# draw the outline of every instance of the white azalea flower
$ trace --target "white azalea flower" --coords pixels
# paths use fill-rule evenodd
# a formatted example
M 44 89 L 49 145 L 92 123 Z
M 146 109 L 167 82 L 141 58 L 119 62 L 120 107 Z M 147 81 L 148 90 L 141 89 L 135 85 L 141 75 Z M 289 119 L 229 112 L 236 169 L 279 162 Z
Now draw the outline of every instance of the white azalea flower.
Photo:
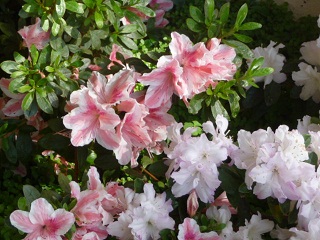
M 285 81 L 286 80 L 286 76 L 283 72 L 282 74 L 281 71 L 284 65 L 285 58 L 286 57 L 279 53 L 279 49 L 285 47 L 284 45 L 280 43 L 276 46 L 277 42 L 270 41 L 270 43 L 266 48 L 258 47 L 253 50 L 254 56 L 255 58 L 264 57 L 264 63 L 262 67 L 270 67 L 274 69 L 273 73 L 267 76 L 263 77 L 257 77 L 255 78 L 255 82 L 264 82 L 264 86 L 270 84 L 272 80 L 273 81 L 277 83 L 281 83 Z

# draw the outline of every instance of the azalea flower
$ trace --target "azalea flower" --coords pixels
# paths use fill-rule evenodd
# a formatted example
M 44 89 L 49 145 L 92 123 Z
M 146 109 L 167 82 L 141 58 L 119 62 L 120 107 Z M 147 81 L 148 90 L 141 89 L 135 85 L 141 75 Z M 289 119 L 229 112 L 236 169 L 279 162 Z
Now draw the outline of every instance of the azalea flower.
M 319 237 L 320 231 L 320 218 L 315 218 L 317 219 L 313 219 L 308 223 L 308 227 L 307 231 L 296 229 L 298 228 L 290 228 L 289 230 L 295 234 L 295 235 L 290 237 L 290 240 L 298 240 L 302 239 L 309 240 L 316 239 Z
M 191 218 L 185 218 L 183 223 L 178 226 L 179 231 L 178 236 L 178 240 L 219 240 L 221 239 L 216 232 L 212 231 L 212 232 L 205 233 L 201 233 L 200 231 L 200 227 L 199 226 L 195 220 Z
M 309 64 L 315 66 L 319 69 L 320 65 L 320 47 L 317 46 L 317 41 L 308 41 L 310 42 L 306 42 L 302 43 L 302 47 L 300 49 L 302 56 L 301 58 L 307 62 Z
M 27 233 L 27 236 L 23 239 L 30 240 L 39 239 L 43 239 L 62 240 L 61 236 L 67 233 L 72 226 L 75 220 L 75 218 L 73 214 L 63 209 L 54 210 L 51 204 L 47 200 L 43 198 L 39 198 L 32 202 L 31 205 L 30 212 L 19 210 L 15 210 L 10 216 L 10 220 L 12 225 L 17 228 L 21 231 Z
M 285 81 L 286 80 L 286 76 L 283 72 L 282 74 L 281 71 L 284 65 L 285 58 L 286 57 L 279 53 L 279 49 L 285 47 L 283 44 L 277 44 L 276 42 L 270 41 L 270 43 L 266 48 L 258 47 L 253 50 L 254 56 L 254 58 L 263 57 L 264 57 L 264 63 L 262 67 L 270 67 L 274 69 L 273 73 L 269 74 L 268 76 L 262 77 L 257 77 L 255 78 L 255 82 L 264 82 L 264 87 L 269 84 L 273 81 L 277 83 L 281 83 Z M 249 63 L 249 65 L 251 61 L 250 59 Z
M 301 119 L 298 119 L 297 129 L 300 133 L 301 134 L 307 134 L 310 132 L 308 131 L 316 132 L 320 131 L 320 125 L 311 122 L 311 116 L 306 115 L 306 116 L 303 117 L 301 121 Z
M 300 97 L 302 100 L 306 100 L 310 98 L 311 97 L 314 102 L 319 103 L 320 101 L 320 73 L 318 72 L 316 67 L 312 68 L 313 67 L 305 63 L 300 63 L 299 65 L 300 71 L 292 73 L 292 78 L 297 86 L 302 86 L 302 91 L 301 89 Z
M 24 28 L 19 30 L 18 33 L 20 34 L 24 41 L 23 40 L 23 45 L 29 48 L 34 44 L 38 50 L 39 50 L 43 49 L 50 39 L 50 31 L 46 32 L 41 28 L 41 22 L 40 18 L 36 18 L 36 20 L 35 24 L 29 26 L 25 26 Z

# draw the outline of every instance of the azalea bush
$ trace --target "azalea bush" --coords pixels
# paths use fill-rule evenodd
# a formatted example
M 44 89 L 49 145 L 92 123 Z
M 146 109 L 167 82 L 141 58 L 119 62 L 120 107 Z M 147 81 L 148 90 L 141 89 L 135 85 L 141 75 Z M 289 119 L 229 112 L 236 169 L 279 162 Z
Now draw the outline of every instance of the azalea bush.
M 99 1 L 88 0 L 26 1 L 13 4 L 6 1 L 0 4 L 1 77 L 0 82 L 0 161 L 1 183 L 0 208 L 1 236 L 5 239 L 232 239 L 316 239 L 319 232 L 320 213 L 318 203 L 319 187 L 318 160 L 320 156 L 319 83 L 320 19 L 309 17 L 295 21 L 286 5 L 278 6 L 272 2 L 221 1 L 121 0 Z M 282 35 L 287 31 L 300 34 L 297 38 Z M 262 17 L 271 15 L 271 21 Z M 274 28 L 277 21 L 283 24 Z

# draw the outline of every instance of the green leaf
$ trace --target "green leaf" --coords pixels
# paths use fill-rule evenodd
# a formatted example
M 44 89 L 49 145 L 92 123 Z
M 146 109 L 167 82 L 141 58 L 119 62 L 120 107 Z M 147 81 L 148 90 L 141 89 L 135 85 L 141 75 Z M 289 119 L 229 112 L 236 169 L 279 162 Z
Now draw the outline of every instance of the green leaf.
M 59 100 L 56 93 L 54 92 L 50 92 L 48 94 L 47 93 L 48 99 L 52 107 L 57 108 L 59 107 Z
M 196 7 L 191 5 L 189 8 L 190 15 L 193 19 L 194 20 L 199 23 L 203 23 L 204 21 L 204 16 L 200 9 Z
M 207 26 L 211 24 L 213 22 L 214 16 L 215 4 L 214 0 L 205 0 L 204 6 L 205 18 L 205 23 Z
M 63 173 L 59 173 L 58 176 L 58 181 L 61 188 L 64 192 L 68 194 L 71 193 L 71 189 L 69 184 L 70 182 L 69 178 L 65 175 Z
M 39 53 L 35 45 L 33 43 L 30 48 L 30 54 L 33 66 L 35 66 L 37 62 L 39 57 Z
M 32 202 L 37 199 L 41 197 L 41 195 L 39 191 L 34 187 L 31 185 L 23 185 L 23 192 L 26 199 L 26 202 L 29 207 L 30 207 Z
M 6 157 L 7 157 L 8 161 L 14 164 L 16 163 L 18 159 L 18 155 L 17 150 L 15 144 L 15 138 L 16 138 L 15 134 L 12 134 L 5 138 L 2 138 L 2 148 L 5 153 Z
M 110 0 L 114 13 L 120 17 L 122 17 L 124 13 L 120 6 L 119 7 L 119 3 L 114 1 L 115 0 Z
M 26 200 L 26 198 L 24 197 L 20 197 L 18 201 L 18 206 L 19 210 L 28 211 L 28 206 Z
M 41 110 L 48 114 L 52 114 L 53 113 L 53 109 L 49 101 L 46 97 L 43 97 L 41 92 L 37 88 L 36 95 L 36 100 Z
M 16 71 L 14 72 L 9 76 L 14 79 L 15 78 L 19 78 L 20 77 L 24 78 L 27 74 L 27 72 L 21 71 Z
M 268 68 L 264 68 L 258 69 L 254 71 L 253 71 L 251 76 L 254 77 L 259 77 L 266 76 L 272 73 L 273 73 L 274 69 L 269 67 Z
M 186 23 L 189 29 L 194 32 L 199 32 L 203 31 L 203 25 L 198 23 L 194 20 L 191 18 L 187 18 Z
M 58 17 L 61 18 L 64 16 L 66 9 L 66 4 L 65 0 L 57 0 L 55 5 L 56 11 Z
M 95 0 L 83 0 L 84 4 L 89 8 L 93 9 L 95 6 Z
M 26 58 L 19 53 L 18 52 L 14 52 L 14 60 L 18 63 L 22 63 L 27 60 L 26 59 Z
M 128 24 L 130 25 L 125 25 L 120 28 L 119 31 L 121 34 L 126 34 L 134 32 L 138 30 L 138 26 L 135 24 Z
M 85 6 L 81 3 L 79 3 L 75 1 L 67 1 L 66 4 L 66 9 L 72 12 L 80 14 L 84 14 L 84 12 Z
M 239 41 L 235 40 L 223 40 L 223 44 L 224 43 L 234 48 L 236 48 L 235 49 L 237 53 L 242 55 L 242 57 L 246 59 L 250 59 L 254 58 L 254 55 L 251 49 L 245 44 Z
M 24 98 L 22 102 L 22 106 L 21 104 L 22 110 L 24 110 L 25 111 L 29 109 L 34 99 L 34 92 L 29 92 Z
M 237 16 L 235 24 L 235 28 L 237 31 L 247 16 L 248 11 L 248 7 L 246 3 L 242 5 L 239 10 L 237 14 Z
M 231 114 L 234 119 L 238 114 L 240 111 L 240 103 L 239 105 L 240 98 L 238 94 L 236 93 L 238 92 L 232 91 L 232 92 L 228 94 L 228 99 L 231 111 Z
M 211 104 L 211 112 L 214 118 L 216 118 L 219 114 L 222 115 L 229 120 L 230 120 L 230 119 L 229 115 L 227 111 L 219 100 L 215 100 L 217 101 L 212 101 Z
M 142 179 L 138 178 L 137 177 L 134 181 L 134 191 L 137 193 L 143 193 L 144 181 Z
M 253 60 L 248 70 L 250 71 L 248 72 L 252 72 L 258 69 L 263 66 L 264 62 L 264 57 L 261 57 L 257 58 L 253 59 Z
M 53 36 L 57 36 L 60 30 L 60 24 L 59 24 L 55 22 L 54 22 L 52 26 L 52 27 L 51 31 Z
M 220 14 L 220 20 L 222 24 L 228 23 L 227 22 L 229 17 L 230 7 L 230 3 L 228 2 L 224 4 L 223 4 L 220 9 L 219 16 Z
M 245 43 L 249 43 L 253 41 L 254 40 L 250 37 L 246 35 L 234 33 L 234 37 L 238 39 L 240 41 Z
M 216 37 L 217 37 L 217 35 L 218 25 L 214 23 L 208 28 L 208 38 L 211 38 L 209 39 Z
M 42 25 L 42 29 L 46 32 L 50 31 L 49 30 L 50 24 L 50 22 L 48 18 L 44 18 L 46 19 L 41 19 Z
M 9 90 L 14 93 L 17 92 L 18 89 L 25 84 L 25 77 L 20 77 L 22 78 L 16 78 L 11 81 L 9 85 Z
M 103 28 L 104 24 L 104 18 L 102 14 L 100 12 L 96 11 L 95 10 L 94 16 L 95 22 L 97 26 L 99 29 Z
M 94 162 L 97 157 L 97 155 L 93 150 L 89 150 L 90 152 L 86 159 L 86 163 L 87 161 L 90 165 L 94 165 Z
M 16 71 L 19 64 L 17 62 L 8 60 L 7 61 L 3 61 L 0 66 L 3 71 L 9 74 L 11 74 L 15 71 Z
M 254 30 L 258 29 L 262 27 L 262 24 L 255 22 L 249 22 L 242 24 L 239 28 L 239 30 Z
M 144 168 L 145 168 L 154 162 L 152 158 L 151 160 L 151 158 L 147 156 L 143 156 L 141 160 L 142 166 Z
M 199 94 L 198 94 L 193 97 L 190 101 L 190 106 L 188 108 L 189 113 L 193 114 L 197 114 L 200 110 L 202 107 L 202 102 L 204 101 L 205 97 L 203 93 Z
M 147 7 L 141 6 L 136 6 L 138 5 L 134 6 L 134 8 L 135 8 L 146 15 L 146 16 L 150 17 L 154 17 L 156 16 L 155 12 L 151 9 Z
M 137 44 L 130 38 L 122 35 L 119 35 L 119 37 L 122 43 L 130 49 L 135 50 L 139 49 L 138 48 Z

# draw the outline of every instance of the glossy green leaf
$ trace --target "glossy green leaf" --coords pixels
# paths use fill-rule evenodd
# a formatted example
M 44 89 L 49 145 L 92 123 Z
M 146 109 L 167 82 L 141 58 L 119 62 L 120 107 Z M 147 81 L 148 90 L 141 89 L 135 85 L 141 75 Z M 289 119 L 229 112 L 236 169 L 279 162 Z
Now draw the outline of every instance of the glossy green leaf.
M 39 53 L 35 45 L 33 43 L 30 48 L 30 54 L 33 66 L 37 63 L 39 57 Z
M 28 92 L 32 89 L 30 85 L 27 84 L 22 86 L 17 90 L 19 93 L 24 93 Z
M 14 52 L 14 58 L 15 62 L 20 63 L 24 63 L 22 62 L 26 61 L 26 58 L 19 53 L 18 52 Z
M 83 0 L 84 4 L 89 8 L 93 9 L 95 6 L 95 0 Z
M 227 111 L 220 101 L 218 100 L 211 102 L 211 112 L 214 118 L 216 118 L 219 114 L 223 116 L 229 120 L 230 120 L 230 119 L 229 115 Z
M 255 22 L 249 22 L 242 24 L 239 28 L 239 30 L 254 30 L 258 29 L 262 27 L 262 24 Z
M 238 92 L 233 91 L 232 92 L 228 94 L 228 99 L 230 107 L 232 117 L 235 118 L 238 114 L 240 111 L 240 106 L 239 101 L 240 103 L 240 98 L 238 94 L 236 93 Z
M 199 8 L 196 7 L 191 5 L 189 8 L 189 11 L 190 15 L 194 21 L 198 22 L 199 23 L 203 23 L 204 21 L 204 15 Z
M 37 199 L 40 198 L 41 195 L 39 191 L 34 187 L 30 185 L 24 185 L 23 188 L 23 193 L 26 199 L 27 204 L 30 208 L 32 202 Z
M 235 33 L 236 34 L 232 35 L 240 41 L 245 43 L 249 43 L 253 41 L 254 40 L 250 37 L 246 35 Z
M 130 38 L 122 35 L 119 35 L 119 37 L 121 41 L 124 45 L 130 49 L 135 50 L 139 49 L 138 48 L 137 44 Z
M 150 17 L 154 17 L 156 16 L 155 12 L 151 9 L 147 7 L 141 6 L 135 6 L 136 9 L 143 13 L 147 16 Z
M 84 4 L 76 2 L 77 1 L 67 1 L 66 4 L 66 9 L 72 12 L 80 14 L 83 14 L 84 12 L 85 7 Z
M 3 61 L 0 66 L 1 66 L 1 69 L 5 72 L 9 74 L 11 74 L 15 71 L 17 70 L 18 64 L 17 62 L 8 60 L 9 61 Z
M 66 4 L 65 0 L 57 0 L 55 5 L 56 11 L 58 17 L 61 18 L 64 16 L 66 9 Z
M 196 21 L 191 18 L 187 18 L 186 23 L 189 29 L 194 32 L 199 32 L 203 31 L 203 27 L 202 24 L 197 23 Z
M 48 114 L 52 114 L 53 113 L 53 109 L 49 101 L 46 97 L 43 97 L 41 93 L 40 93 L 38 89 L 37 88 L 36 95 L 36 99 L 37 103 L 41 110 Z
M 104 24 L 104 18 L 102 14 L 100 13 L 102 12 L 95 11 L 94 16 L 95 22 L 97 26 L 99 29 L 103 28 Z
M 17 92 L 18 89 L 24 85 L 25 85 L 26 80 L 25 77 L 20 77 L 22 78 L 15 78 L 10 82 L 9 86 L 9 90 L 12 92 Z
M 224 4 L 223 4 L 221 8 L 220 9 L 219 14 L 221 23 L 225 24 L 226 23 L 227 23 L 229 17 L 230 7 L 230 3 L 228 2 Z
M 246 18 L 248 13 L 248 7 L 246 3 L 242 5 L 239 10 L 237 14 L 237 16 L 235 24 L 235 28 L 238 30 L 241 25 Z
M 224 43 L 230 46 L 235 48 L 236 52 L 242 56 L 243 58 L 248 59 L 254 58 L 254 55 L 251 49 L 245 44 L 239 41 L 235 40 L 223 40 L 223 44 Z
M 273 73 L 274 69 L 269 67 L 270 68 L 264 68 L 258 69 L 254 71 L 253 71 L 251 76 L 254 77 L 261 77 L 266 76 L 272 73 Z
M 205 0 L 204 6 L 205 18 L 205 23 L 206 25 L 210 25 L 213 21 L 214 17 L 215 4 L 214 0 Z
M 204 101 L 205 97 L 206 96 L 202 93 L 195 95 L 190 101 L 190 106 L 189 104 L 188 111 L 192 114 L 197 114 L 200 110 L 202 107 L 202 102 Z
M 52 26 L 51 32 L 53 36 L 57 36 L 60 30 L 60 24 L 59 24 L 55 22 L 54 22 Z
M 31 104 L 34 99 L 34 92 L 29 92 L 24 98 L 22 102 L 22 105 L 21 106 L 24 111 L 30 108 Z

